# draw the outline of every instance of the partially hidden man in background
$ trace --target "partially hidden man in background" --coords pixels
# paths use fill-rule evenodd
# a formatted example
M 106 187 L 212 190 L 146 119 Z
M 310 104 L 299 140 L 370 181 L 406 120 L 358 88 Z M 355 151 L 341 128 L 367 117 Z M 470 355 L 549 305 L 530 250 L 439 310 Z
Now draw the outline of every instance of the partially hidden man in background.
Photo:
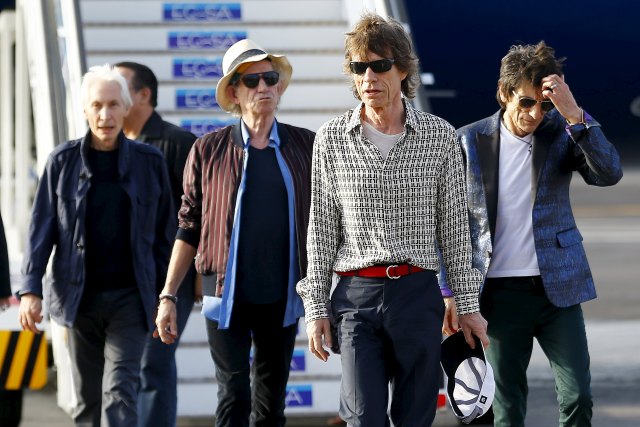
M 153 322 L 159 290 L 164 282 L 175 226 L 168 175 L 162 155 L 156 148 L 130 140 L 122 133 L 123 120 L 132 103 L 125 79 L 109 65 L 90 68 L 83 78 L 81 91 L 84 110 L 90 129 L 83 138 L 62 143 L 50 154 L 36 192 L 23 267 L 24 283 L 18 293 L 20 300 L 19 321 L 24 329 L 39 333 L 36 324 L 42 320 L 43 277 L 53 248 L 52 279 L 45 296 L 52 319 L 67 327 L 73 380 L 78 400 L 72 415 L 77 426 L 114 426 L 131 427 L 137 424 L 137 400 L 141 357 Z
M 313 156 L 312 201 L 308 239 L 309 264 L 306 277 L 296 287 L 304 302 L 310 351 L 324 361 L 329 355 L 322 343 L 340 346 L 342 367 L 340 415 L 351 426 L 382 427 L 391 424 L 387 415 L 389 383 L 392 391 L 390 418 L 394 425 L 430 426 L 435 416 L 439 384 L 441 336 L 444 308 L 436 275 L 439 269 L 438 244 L 441 248 L 459 309 L 460 321 L 467 342 L 475 348 L 474 333 L 487 345 L 486 323 L 479 313 L 478 292 L 482 277 L 480 271 L 473 269 L 462 156 L 453 127 L 441 118 L 414 109 L 406 98 L 413 98 L 419 82 L 417 59 L 413 52 L 409 36 L 400 23 L 373 15 L 365 15 L 346 38 L 344 70 L 352 79 L 353 93 L 361 102 L 356 108 L 322 125 L 316 137 Z M 330 299 L 331 278 L 334 271 L 339 275 L 339 281 Z M 331 334 L 330 307 L 337 329 L 337 344 Z
M 198 139 L 191 150 L 185 170 L 182 206 L 179 213 L 179 225 L 156 323 L 162 340 L 170 344 L 177 338 L 176 307 L 172 301 L 185 273 L 195 257 L 197 271 L 203 275 L 203 306 L 211 354 L 214 361 L 218 386 L 217 426 L 283 426 L 286 388 L 299 318 L 303 315 L 302 302 L 295 291 L 295 284 L 306 272 L 306 234 L 310 204 L 311 158 L 314 132 L 276 121 L 275 114 L 280 98 L 290 82 L 292 68 L 286 57 L 268 53 L 251 40 L 242 40 L 230 47 L 223 57 L 224 76 L 217 82 L 216 99 L 221 108 L 240 117 L 237 123 L 208 134 Z M 252 364 L 249 355 L 253 343 L 254 348 Z
M 622 176 L 618 153 L 602 132 L 600 124 L 576 103 L 563 74 L 563 59 L 557 59 L 552 48 L 541 42 L 535 45 L 514 45 L 502 60 L 497 92 L 500 110 L 492 116 L 458 129 L 459 140 L 465 157 L 471 225 L 476 262 L 488 268 L 481 296 L 481 312 L 488 322 L 488 334 L 492 342 L 487 354 L 495 374 L 494 426 L 524 426 L 528 385 L 526 375 L 535 336 L 549 361 L 555 376 L 561 426 L 591 426 L 592 400 L 590 385 L 590 362 L 581 303 L 596 298 L 594 283 L 570 204 L 569 193 L 573 172 L 577 170 L 588 185 L 613 186 Z M 444 331 L 452 334 L 458 327 L 453 300 L 448 299 Z
M 127 138 L 152 145 L 160 150 L 164 157 L 168 171 L 174 208 L 172 214 L 176 219 L 178 210 L 181 204 L 183 171 L 190 150 L 196 138 L 193 134 L 171 123 L 164 121 L 155 110 L 157 103 L 158 84 L 156 76 L 147 66 L 134 62 L 119 62 L 114 66 L 126 79 L 133 104 L 124 120 L 123 131 Z M 138 399 L 138 427 L 172 427 L 176 425 L 177 411 L 177 374 L 175 354 L 180 339 L 167 346 L 159 340 L 152 337 L 151 332 L 142 357 L 141 368 L 141 381 Z M 195 280 L 195 267 L 191 266 L 177 295 L 178 307 L 177 327 L 180 335 L 184 329 L 194 304 Z
M 21 420 L 22 411 L 23 393 L 22 389 L 16 390 L 7 390 L 3 389 L 3 385 L 0 384 L 0 425 L 8 427 L 18 427 Z M 7 244 L 2 218 L 0 215 L 0 315 L 9 308 L 12 292 L 10 278 L 10 269 Z

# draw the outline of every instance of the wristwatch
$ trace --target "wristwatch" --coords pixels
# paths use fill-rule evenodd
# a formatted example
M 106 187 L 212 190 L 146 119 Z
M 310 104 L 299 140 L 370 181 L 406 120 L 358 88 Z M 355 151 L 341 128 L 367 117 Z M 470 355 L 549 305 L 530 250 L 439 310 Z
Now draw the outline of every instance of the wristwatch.
M 178 297 L 175 295 L 167 293 L 165 293 L 159 295 L 159 302 L 160 302 L 165 299 L 172 301 L 175 305 L 178 301 Z

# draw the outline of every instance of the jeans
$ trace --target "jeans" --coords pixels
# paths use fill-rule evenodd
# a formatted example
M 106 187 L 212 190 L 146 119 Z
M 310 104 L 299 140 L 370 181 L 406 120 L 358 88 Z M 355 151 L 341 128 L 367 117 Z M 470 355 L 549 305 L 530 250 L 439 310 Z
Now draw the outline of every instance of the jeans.
M 138 401 L 138 427 L 175 427 L 177 415 L 177 371 L 175 357 L 175 353 L 179 344 L 179 338 L 172 344 L 164 344 L 159 338 L 155 338 L 149 333 L 141 362 L 141 379 Z M 180 338 L 185 328 L 194 304 L 194 292 L 195 268 L 191 267 L 178 291 L 177 318 L 178 334 Z
M 216 427 L 266 427 L 285 426 L 286 420 L 284 413 L 286 389 L 297 329 L 297 323 L 283 328 L 284 313 L 286 301 L 273 304 L 234 304 L 230 328 L 225 330 L 217 330 L 217 322 L 206 320 L 211 354 L 215 365 L 218 388 L 218 406 L 216 412 Z M 250 358 L 252 342 L 254 347 L 252 364 Z

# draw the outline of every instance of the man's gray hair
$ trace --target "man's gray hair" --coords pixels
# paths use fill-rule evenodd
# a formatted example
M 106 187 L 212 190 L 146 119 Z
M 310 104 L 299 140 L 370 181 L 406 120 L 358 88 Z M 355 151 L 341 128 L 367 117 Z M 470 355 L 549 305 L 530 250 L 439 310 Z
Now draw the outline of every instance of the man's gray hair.
M 89 100 L 89 91 L 91 86 L 98 81 L 111 81 L 117 83 L 120 87 L 121 97 L 123 101 L 124 105 L 127 109 L 132 106 L 132 100 L 128 88 L 127 80 L 111 65 L 109 63 L 99 66 L 93 66 L 84 74 L 81 85 L 81 101 L 84 106 Z

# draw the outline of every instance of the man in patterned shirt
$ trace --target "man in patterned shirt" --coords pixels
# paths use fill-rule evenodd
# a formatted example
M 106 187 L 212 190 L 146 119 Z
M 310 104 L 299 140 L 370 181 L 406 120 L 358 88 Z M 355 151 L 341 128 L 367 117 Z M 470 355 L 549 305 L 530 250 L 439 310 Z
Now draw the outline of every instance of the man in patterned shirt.
M 436 275 L 439 265 L 436 246 L 440 247 L 460 314 L 460 324 L 470 345 L 474 347 L 473 333 L 487 346 L 486 323 L 478 312 L 478 295 L 482 274 L 471 266 L 471 251 L 462 156 L 453 127 L 440 118 L 413 109 L 406 99 L 414 96 L 419 81 L 417 63 L 409 37 L 399 22 L 367 14 L 347 36 L 344 69 L 352 78 L 354 95 L 362 101 L 359 106 L 322 126 L 315 138 L 312 173 L 312 199 L 307 250 L 309 263 L 306 278 L 298 283 L 297 289 L 304 302 L 310 351 L 324 361 L 329 355 L 322 342 L 331 347 L 338 340 L 343 368 L 340 415 L 350 425 L 373 427 L 388 425 L 388 384 L 392 384 L 391 421 L 396 425 L 430 426 L 434 419 L 437 399 L 441 333 L 444 310 Z M 341 277 L 329 303 L 331 279 L 334 271 Z M 329 308 L 337 327 L 337 338 L 331 335 Z

